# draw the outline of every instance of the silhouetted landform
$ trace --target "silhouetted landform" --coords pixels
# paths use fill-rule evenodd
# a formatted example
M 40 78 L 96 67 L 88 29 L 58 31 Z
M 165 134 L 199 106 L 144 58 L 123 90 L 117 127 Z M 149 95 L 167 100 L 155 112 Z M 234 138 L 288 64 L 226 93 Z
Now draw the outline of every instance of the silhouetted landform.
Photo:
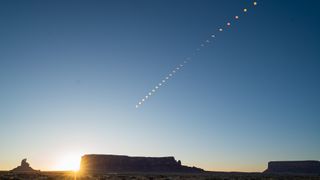
M 268 163 L 268 169 L 264 171 L 264 173 L 283 174 L 305 174 L 320 175 L 320 161 L 272 161 Z
M 23 159 L 21 162 L 21 165 L 11 170 L 11 172 L 37 172 L 37 171 L 30 167 L 29 162 L 28 164 L 27 159 Z
M 172 173 L 176 172 L 181 173 L 195 173 L 204 172 L 204 170 L 199 168 L 194 167 L 190 167 L 181 165 L 181 161 L 176 161 L 174 157 L 133 157 L 118 155 L 96 155 L 86 155 L 82 156 L 80 168 L 81 172 L 88 173 L 113 173 L 136 172 L 151 172 Z

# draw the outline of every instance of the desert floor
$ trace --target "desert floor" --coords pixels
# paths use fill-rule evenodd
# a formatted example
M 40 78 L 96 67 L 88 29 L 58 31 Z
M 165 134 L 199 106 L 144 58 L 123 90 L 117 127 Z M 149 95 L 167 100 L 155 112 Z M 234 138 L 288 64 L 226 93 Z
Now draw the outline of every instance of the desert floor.
M 51 180 L 55 179 L 72 180 L 76 179 L 79 180 L 101 180 L 105 179 L 118 180 L 124 180 L 128 179 L 133 180 L 179 180 L 191 180 L 195 179 L 206 180 L 265 180 L 298 180 L 302 179 L 315 180 L 320 180 L 320 176 L 309 176 L 287 175 L 269 175 L 258 173 L 221 173 L 223 172 L 216 173 L 188 174 L 141 174 L 137 173 L 117 174 L 83 174 L 72 172 L 48 172 L 26 173 L 13 173 L 6 171 L 0 171 L 0 180 L 13 179 L 17 179 L 25 180 L 23 179 L 38 180 Z

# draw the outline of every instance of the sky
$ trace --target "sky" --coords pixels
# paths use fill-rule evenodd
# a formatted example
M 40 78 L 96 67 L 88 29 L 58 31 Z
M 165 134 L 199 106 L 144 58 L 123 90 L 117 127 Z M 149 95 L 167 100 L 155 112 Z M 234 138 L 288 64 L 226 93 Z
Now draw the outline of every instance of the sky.
M 270 160 L 320 160 L 320 70 L 320 2 L 316 0 L 260 0 L 257 7 L 251 9 L 243 16 L 243 8 L 252 6 L 253 1 L 245 0 L 107 0 L 67 0 L 1 0 L 0 8 L 0 170 L 14 169 L 25 157 L 34 169 L 49 170 L 59 170 L 68 168 L 68 159 L 73 160 L 84 154 L 116 154 L 136 156 L 174 156 L 184 164 L 217 171 L 263 171 Z M 134 108 L 138 101 L 143 97 L 178 64 L 184 61 L 208 36 L 236 15 L 241 15 L 239 20 L 215 39 L 208 47 L 203 48 L 199 54 L 140 107 Z

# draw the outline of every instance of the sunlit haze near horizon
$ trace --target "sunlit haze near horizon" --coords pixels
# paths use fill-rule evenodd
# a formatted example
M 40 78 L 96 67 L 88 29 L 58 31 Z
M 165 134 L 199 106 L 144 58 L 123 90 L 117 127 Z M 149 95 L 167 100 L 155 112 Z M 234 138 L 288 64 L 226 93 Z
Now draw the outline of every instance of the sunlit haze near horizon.
M 105 0 L 46 0 L 2 0 L 0 6 L 0 170 L 9 170 L 18 166 L 23 158 L 27 158 L 32 168 L 43 170 L 75 170 L 79 168 L 80 157 L 85 154 L 114 154 L 134 156 L 173 156 L 184 164 L 214 171 L 264 171 L 271 160 L 320 160 L 320 154 L 320 33 L 320 0 L 258 0 L 257 6 L 252 9 L 252 0 Z M 183 65 L 178 73 L 171 71 L 185 61 L 190 55 L 193 60 Z M 200 46 L 201 50 L 195 57 L 191 54 Z M 213 40 L 209 38 L 216 31 L 218 36 Z M 220 30 L 223 25 L 228 28 Z M 158 87 L 164 79 L 164 84 Z

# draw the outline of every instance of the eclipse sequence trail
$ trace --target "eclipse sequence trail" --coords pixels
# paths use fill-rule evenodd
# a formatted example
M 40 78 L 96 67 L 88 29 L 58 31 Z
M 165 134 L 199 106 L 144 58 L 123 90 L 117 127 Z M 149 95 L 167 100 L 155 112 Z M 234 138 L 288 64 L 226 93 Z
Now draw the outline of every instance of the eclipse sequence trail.
M 212 33 L 208 36 L 208 38 L 199 45 L 192 54 L 192 55 L 187 57 L 179 64 L 174 67 L 171 72 L 170 72 L 157 84 L 142 98 L 141 98 L 135 106 L 137 108 L 141 107 L 144 103 L 148 100 L 162 87 L 172 78 L 180 71 L 182 70 L 187 63 L 194 59 L 194 58 L 198 53 L 202 49 L 206 47 L 211 43 L 215 41 L 213 40 L 216 38 L 222 33 L 233 27 L 232 24 L 235 22 L 239 21 L 241 17 L 242 17 L 251 9 L 258 5 L 257 1 L 253 1 L 248 7 L 243 8 L 241 13 L 235 15 L 218 28 Z

